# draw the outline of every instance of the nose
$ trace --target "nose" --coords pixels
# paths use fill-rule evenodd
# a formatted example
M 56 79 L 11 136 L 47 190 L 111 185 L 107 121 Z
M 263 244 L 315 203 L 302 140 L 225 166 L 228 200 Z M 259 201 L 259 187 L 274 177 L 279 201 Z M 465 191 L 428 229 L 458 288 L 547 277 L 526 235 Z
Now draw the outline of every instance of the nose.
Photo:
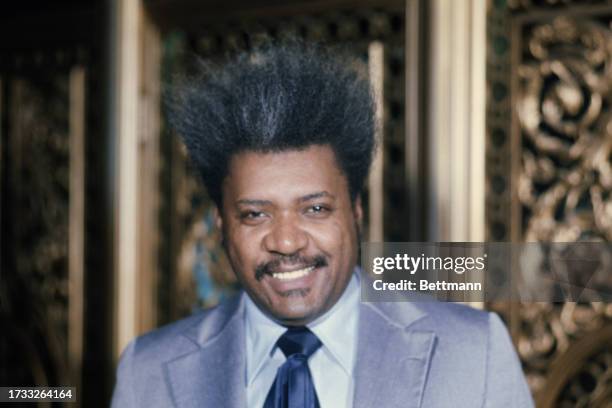
M 306 232 L 300 227 L 299 222 L 291 215 L 285 214 L 276 218 L 273 223 L 271 229 L 264 238 L 263 244 L 266 251 L 282 255 L 291 255 L 297 253 L 306 247 L 308 242 L 308 238 Z

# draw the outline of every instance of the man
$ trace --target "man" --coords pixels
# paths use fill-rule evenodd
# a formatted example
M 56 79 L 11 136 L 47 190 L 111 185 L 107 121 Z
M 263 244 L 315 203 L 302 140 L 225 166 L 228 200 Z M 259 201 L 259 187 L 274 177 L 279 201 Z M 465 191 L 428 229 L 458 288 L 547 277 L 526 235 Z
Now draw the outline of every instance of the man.
M 133 341 L 122 355 L 113 402 L 113 407 L 324 407 L 528 407 L 533 405 L 506 329 L 497 316 L 458 305 L 438 303 L 360 303 L 358 261 L 362 210 L 360 194 L 375 148 L 373 104 L 367 79 L 355 64 L 322 48 L 296 43 L 264 47 L 251 54 L 243 54 L 220 68 L 205 67 L 203 77 L 184 88 L 172 103 L 171 118 L 218 209 L 217 224 L 223 234 L 223 243 L 232 267 L 245 290 L 240 296 L 215 308 L 157 330 Z

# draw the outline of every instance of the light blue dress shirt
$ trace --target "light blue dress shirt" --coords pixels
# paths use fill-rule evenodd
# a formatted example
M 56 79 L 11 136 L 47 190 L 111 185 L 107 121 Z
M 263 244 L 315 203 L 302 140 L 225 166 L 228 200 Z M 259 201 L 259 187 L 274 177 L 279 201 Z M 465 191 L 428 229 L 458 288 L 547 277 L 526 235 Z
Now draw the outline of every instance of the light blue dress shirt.
M 308 362 L 315 388 L 321 408 L 352 407 L 354 380 L 353 374 L 355 363 L 357 344 L 357 332 L 360 294 L 358 274 L 354 273 L 339 301 L 325 314 L 306 326 L 322 341 L 322 347 L 311 356 Z M 280 349 L 276 346 L 276 341 L 287 329 L 266 316 L 245 293 L 246 356 L 246 383 L 247 407 L 252 408 L 261 408 L 274 381 L 279 367 L 285 362 L 286 358 Z

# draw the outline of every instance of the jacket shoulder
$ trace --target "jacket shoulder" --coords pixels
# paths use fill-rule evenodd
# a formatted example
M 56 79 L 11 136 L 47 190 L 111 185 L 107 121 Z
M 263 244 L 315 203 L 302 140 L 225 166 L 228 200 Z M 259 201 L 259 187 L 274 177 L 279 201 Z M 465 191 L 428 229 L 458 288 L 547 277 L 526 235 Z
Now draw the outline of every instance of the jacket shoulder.
M 144 334 L 134 339 L 131 344 L 132 352 L 132 359 L 136 361 L 157 362 L 167 361 L 200 347 L 205 338 L 211 338 L 222 329 L 234 312 L 240 300 L 238 296 L 227 300 L 214 307 L 197 312 L 193 315 L 171 323 Z
M 157 359 L 161 356 L 172 354 L 186 348 L 190 349 L 196 344 L 184 335 L 188 332 L 196 331 L 203 321 L 209 317 L 212 310 L 209 311 L 199 311 L 190 316 L 160 327 L 149 332 L 139 336 L 133 340 L 134 357 L 139 358 L 150 358 Z
M 424 302 L 419 305 L 427 314 L 429 317 L 437 322 L 436 326 L 440 328 L 447 328 L 450 330 L 462 329 L 481 330 L 487 332 L 489 328 L 489 321 L 491 313 L 486 311 L 476 309 L 472 307 L 462 304 L 446 302 Z
M 378 310 L 380 314 L 392 322 L 402 326 L 435 332 L 436 334 L 443 335 L 447 332 L 452 334 L 459 330 L 473 330 L 482 331 L 485 335 L 488 329 L 490 313 L 461 304 L 431 300 L 423 301 L 383 302 L 374 303 L 372 307 Z

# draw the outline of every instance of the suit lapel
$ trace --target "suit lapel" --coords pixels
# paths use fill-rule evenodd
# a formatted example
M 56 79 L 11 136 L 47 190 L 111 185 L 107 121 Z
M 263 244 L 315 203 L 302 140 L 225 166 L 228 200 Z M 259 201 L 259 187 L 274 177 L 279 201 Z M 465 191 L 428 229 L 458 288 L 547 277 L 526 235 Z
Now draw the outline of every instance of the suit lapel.
M 409 330 L 408 325 L 422 317 L 414 305 L 409 305 L 416 314 L 409 316 L 403 316 L 404 323 L 399 323 L 390 317 L 379 304 L 362 303 L 360 310 L 357 361 L 355 369 L 355 381 L 354 408 L 363 408 L 376 406 L 393 407 L 420 407 L 422 400 L 430 362 L 435 344 L 435 336 L 432 332 Z
M 206 326 L 198 327 L 194 332 L 185 334 L 197 343 L 200 347 L 193 351 L 167 363 L 166 368 L 167 380 L 170 386 L 173 400 L 177 408 L 187 408 L 220 407 L 237 408 L 246 406 L 245 383 L 245 369 L 246 361 L 244 353 L 245 343 L 244 323 L 242 318 L 243 302 L 237 301 L 227 307 L 221 307 L 213 311 L 214 315 L 209 317 L 205 322 Z

